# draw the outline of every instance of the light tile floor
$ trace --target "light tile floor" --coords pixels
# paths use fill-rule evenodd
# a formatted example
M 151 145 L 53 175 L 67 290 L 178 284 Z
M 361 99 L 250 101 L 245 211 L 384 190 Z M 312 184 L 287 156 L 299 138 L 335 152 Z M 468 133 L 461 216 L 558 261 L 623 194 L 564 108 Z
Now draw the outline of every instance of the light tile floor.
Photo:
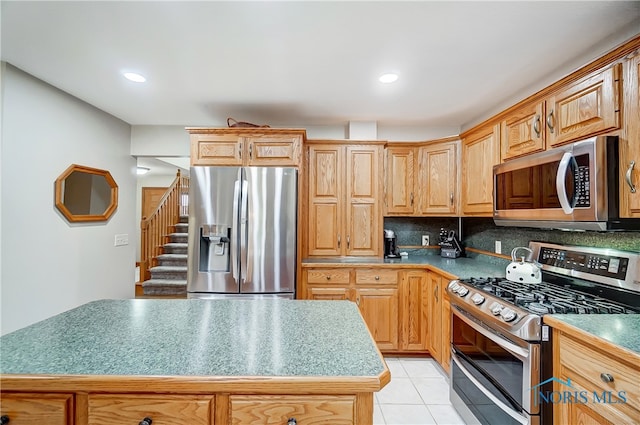
M 375 395 L 374 406 L 374 425 L 421 425 L 426 424 L 449 425 L 466 425 L 449 402 L 449 380 L 447 375 L 432 358 L 405 358 L 385 357 L 386 361 L 391 373 L 391 382 Z

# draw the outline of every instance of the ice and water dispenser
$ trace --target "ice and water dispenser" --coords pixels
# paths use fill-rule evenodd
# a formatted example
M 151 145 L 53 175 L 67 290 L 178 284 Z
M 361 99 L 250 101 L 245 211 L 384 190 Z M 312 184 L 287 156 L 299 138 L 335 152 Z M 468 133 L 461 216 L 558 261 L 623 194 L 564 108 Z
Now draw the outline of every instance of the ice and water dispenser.
M 205 224 L 200 227 L 200 248 L 199 271 L 203 272 L 216 271 L 226 272 L 230 271 L 231 227 L 227 225 Z

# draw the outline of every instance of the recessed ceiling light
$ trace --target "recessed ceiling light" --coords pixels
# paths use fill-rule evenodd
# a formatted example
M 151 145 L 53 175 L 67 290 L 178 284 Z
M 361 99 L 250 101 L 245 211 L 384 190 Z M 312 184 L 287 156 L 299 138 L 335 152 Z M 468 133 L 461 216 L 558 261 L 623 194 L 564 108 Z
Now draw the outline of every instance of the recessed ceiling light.
M 141 83 L 146 81 L 145 77 L 137 73 L 130 72 L 126 72 L 122 75 L 124 75 L 124 77 L 133 82 L 136 82 Z
M 394 73 L 386 73 L 379 77 L 379 81 L 382 83 L 392 83 L 398 80 L 398 75 Z
M 150 171 L 150 169 L 145 167 L 142 167 L 138 166 L 137 169 L 137 175 L 143 175 Z

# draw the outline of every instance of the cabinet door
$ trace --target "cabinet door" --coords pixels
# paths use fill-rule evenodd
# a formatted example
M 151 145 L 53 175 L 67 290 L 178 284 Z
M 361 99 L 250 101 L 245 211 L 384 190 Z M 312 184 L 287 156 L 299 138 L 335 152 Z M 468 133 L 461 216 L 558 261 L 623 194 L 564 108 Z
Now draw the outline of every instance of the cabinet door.
M 471 215 L 492 216 L 493 212 L 493 166 L 499 163 L 499 127 L 498 125 L 482 129 L 470 135 L 462 141 L 462 210 L 463 214 Z
M 544 102 L 540 102 L 531 105 L 525 106 L 510 114 L 501 124 L 501 157 L 502 161 L 512 158 L 528 154 L 545 150 L 545 145 Z
M 620 100 L 619 96 L 620 72 L 620 65 L 617 64 L 609 68 L 584 79 L 564 90 L 549 98 L 547 102 L 546 120 L 547 140 L 550 146 L 555 146 L 609 130 L 620 128 Z
M 380 350 L 397 350 L 398 346 L 398 289 L 356 288 L 355 292 L 356 302 L 365 321 L 370 331 Z
M 115 395 L 103 394 L 90 394 L 88 402 L 88 425 L 111 425 L 134 424 L 140 423 L 146 417 L 152 419 L 154 425 L 210 425 L 213 402 L 213 396 L 146 395 L 120 394 Z
M 624 91 L 626 98 L 626 130 L 627 143 L 620 143 L 621 165 L 621 182 L 620 186 L 621 194 L 621 217 L 640 217 L 640 52 L 625 63 L 628 77 Z
M 382 150 L 381 146 L 357 145 L 349 145 L 346 149 L 346 234 L 344 254 L 356 256 L 376 256 L 381 253 L 382 239 L 382 219 L 380 202 L 381 198 L 381 158 Z
M 431 355 L 437 362 L 442 363 L 442 316 L 441 287 L 441 276 L 435 273 L 429 271 L 428 276 L 428 292 L 427 296 L 428 302 L 428 348 Z
M 191 134 L 191 165 L 212 165 L 241 166 L 243 162 L 242 159 L 242 153 L 243 145 L 239 140 L 238 136 L 234 134 L 224 135 L 198 134 Z
M 344 151 L 343 147 L 327 145 L 310 145 L 309 150 L 309 176 L 308 180 L 309 188 L 309 201 L 308 252 L 309 256 L 335 256 L 342 255 L 344 251 L 342 242 L 347 236 L 342 234 L 343 222 L 344 200 L 343 195 Z
M 427 330 L 428 318 L 428 285 L 427 272 L 419 270 L 402 271 L 401 290 L 400 288 L 401 299 L 400 314 L 401 332 L 400 336 L 401 344 L 400 349 L 407 351 L 427 351 L 427 340 L 428 334 Z
M 240 137 L 246 150 L 247 165 L 252 166 L 269 166 L 296 167 L 300 165 L 302 137 L 298 135 L 284 135 L 276 137 Z
M 420 212 L 423 214 L 437 214 L 442 215 L 455 214 L 457 209 L 455 196 L 456 192 L 457 177 L 456 154 L 457 151 L 455 143 L 445 143 L 420 148 L 420 175 L 418 187 L 421 187 L 420 196 Z
M 9 393 L 3 392 L 0 398 L 0 415 L 7 416 L 11 425 L 39 425 L 43 424 L 52 425 L 69 425 L 73 424 L 73 395 L 67 394 L 53 394 Z
M 387 214 L 412 215 L 414 211 L 415 196 L 414 191 L 414 149 L 405 147 L 395 148 L 391 147 L 386 150 L 386 177 L 385 202 Z

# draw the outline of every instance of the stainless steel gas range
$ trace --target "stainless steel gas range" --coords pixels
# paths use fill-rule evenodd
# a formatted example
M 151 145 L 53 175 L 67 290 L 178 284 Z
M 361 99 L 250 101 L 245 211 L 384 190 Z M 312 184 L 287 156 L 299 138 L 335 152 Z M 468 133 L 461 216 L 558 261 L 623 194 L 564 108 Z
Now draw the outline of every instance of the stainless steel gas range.
M 493 276 L 451 281 L 447 288 L 450 298 L 452 314 L 451 349 L 451 402 L 468 424 L 505 425 L 512 424 L 543 425 L 552 424 L 552 407 L 537 403 L 536 390 L 547 380 L 552 377 L 551 343 L 549 332 L 544 320 L 545 314 L 640 314 L 640 253 L 597 248 L 566 246 L 531 241 L 532 258 L 542 267 L 542 281 L 538 283 L 515 282 Z

